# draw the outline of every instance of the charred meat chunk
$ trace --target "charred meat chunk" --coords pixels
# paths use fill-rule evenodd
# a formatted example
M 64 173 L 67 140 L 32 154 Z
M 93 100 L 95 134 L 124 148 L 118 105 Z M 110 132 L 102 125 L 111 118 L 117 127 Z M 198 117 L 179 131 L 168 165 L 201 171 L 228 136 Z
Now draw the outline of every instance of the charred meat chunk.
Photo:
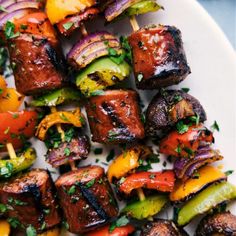
M 184 231 L 182 229 L 178 229 L 174 222 L 167 220 L 158 219 L 154 221 L 149 223 L 144 227 L 142 231 L 141 236 L 187 236 L 188 234 Z
M 106 90 L 103 94 L 96 96 L 90 98 L 86 106 L 86 110 L 89 122 L 92 135 L 92 140 L 96 142 L 103 143 L 121 143 L 132 142 L 144 138 L 144 129 L 143 124 L 140 118 L 140 110 L 138 104 L 138 95 L 135 91 L 131 90 Z
M 187 61 L 183 47 L 180 30 L 173 26 L 167 26 L 160 25 L 156 26 L 152 26 L 143 28 L 131 34 L 128 39 L 132 49 L 133 57 L 134 70 L 136 79 L 136 84 L 137 88 L 142 89 L 153 89 L 165 87 L 172 85 L 177 84 L 186 78 L 186 76 L 190 73 L 190 69 L 187 63 Z
M 60 204 L 63 210 L 65 218 L 69 226 L 69 231 L 76 234 L 83 233 L 96 228 L 100 226 L 109 222 L 113 218 L 117 216 L 118 212 L 117 204 L 115 200 L 110 186 L 108 182 L 107 178 L 104 173 L 104 169 L 98 166 L 90 166 L 88 167 L 83 167 L 60 176 L 56 182 L 56 186 L 58 193 Z
M 16 223 L 17 222 L 16 226 L 20 228 L 27 228 L 30 224 L 35 228 L 37 232 L 41 232 L 48 229 L 53 227 L 60 223 L 60 216 L 58 210 L 58 206 L 55 197 L 55 191 L 52 180 L 49 174 L 46 170 L 38 169 L 34 169 L 9 181 L 0 183 L 0 201 L 6 208 L 5 215 L 10 221 L 14 219 Z
M 89 153 L 90 146 L 89 143 L 88 138 L 85 136 L 79 136 L 78 138 L 74 138 L 69 142 L 64 142 L 62 143 L 56 148 L 49 149 L 47 155 L 47 162 L 53 166 L 54 167 L 58 167 L 62 165 L 67 164 L 68 162 L 86 159 Z M 69 151 L 64 151 L 67 150 Z
M 204 218 L 202 220 L 198 226 L 197 230 L 196 231 L 196 236 L 216 235 L 219 236 L 235 236 L 236 234 L 236 216 L 233 215 L 229 212 L 222 212 L 224 213 L 219 213 L 212 215 L 207 216 Z
M 167 129 L 168 127 L 172 127 L 180 120 L 185 119 L 192 116 L 196 116 L 199 117 L 199 122 L 204 122 L 206 119 L 206 113 L 204 109 L 198 100 L 192 96 L 180 90 L 165 90 L 158 93 L 152 100 L 147 109 L 146 116 L 146 122 L 145 131 L 148 136 L 156 136 L 159 131 Z

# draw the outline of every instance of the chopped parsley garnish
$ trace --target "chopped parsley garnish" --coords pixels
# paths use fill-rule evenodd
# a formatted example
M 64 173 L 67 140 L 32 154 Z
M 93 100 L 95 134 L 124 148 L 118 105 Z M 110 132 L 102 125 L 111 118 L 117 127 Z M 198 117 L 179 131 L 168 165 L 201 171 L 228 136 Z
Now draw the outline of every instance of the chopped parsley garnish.
M 112 223 L 109 228 L 109 231 L 110 233 L 114 231 L 115 228 L 124 226 L 128 224 L 129 222 L 128 218 L 125 216 L 123 216 L 117 220 L 113 222 Z
M 7 21 L 5 26 L 5 30 L 4 33 L 7 39 L 10 39 L 18 37 L 20 34 L 19 32 L 14 33 L 15 27 L 15 26 L 12 22 L 8 21 Z
M 18 219 L 14 217 L 11 217 L 7 219 L 8 223 L 14 228 L 16 228 L 20 226 L 21 225 Z
M 85 186 L 88 188 L 89 188 L 93 186 L 95 182 L 95 179 L 90 180 L 89 182 L 87 182 Z
M 211 128 L 213 131 L 216 130 L 219 132 L 220 130 L 219 126 L 217 122 L 218 121 L 214 121 L 213 126 L 212 124 Z
M 74 185 L 72 186 L 71 186 L 67 193 L 69 194 L 67 195 L 73 195 L 74 194 L 76 190 L 76 186 Z
M 182 134 L 188 131 L 189 127 L 186 123 L 185 125 L 183 121 L 179 121 L 176 125 L 176 128 L 179 134 Z
M 191 156 L 194 154 L 193 150 L 187 147 L 184 147 L 183 150 L 188 154 Z
M 197 125 L 199 124 L 200 120 L 200 116 L 197 114 L 194 116 L 189 117 L 189 120 L 193 122 Z
M 29 27 L 27 25 L 21 24 L 20 27 L 21 29 L 25 30 Z
M 69 156 L 71 153 L 70 149 L 67 147 L 64 149 L 64 152 L 65 156 Z
M 183 87 L 185 88 L 181 88 L 182 91 L 186 93 L 188 93 L 190 90 L 190 88 L 189 88 Z
M 0 203 L 0 211 L 1 213 L 5 213 L 7 210 L 7 206 L 5 205 Z
M 35 229 L 32 225 L 29 225 L 26 230 L 26 235 L 29 236 L 37 236 L 37 233 Z
M 65 141 L 69 143 L 71 141 L 75 134 L 75 130 L 72 126 L 69 130 L 65 131 Z
M 229 170 L 225 172 L 225 175 L 228 176 L 232 174 L 233 174 L 234 170 Z
M 63 28 L 66 30 L 68 30 L 72 27 L 74 23 L 72 22 L 68 22 L 64 24 L 63 23 Z
M 113 149 L 111 150 L 110 151 L 108 155 L 107 154 L 106 161 L 108 162 L 114 159 L 115 155 L 115 150 Z
M 181 153 L 182 149 L 180 145 L 178 143 L 177 149 L 176 147 L 175 152 L 177 152 L 179 155 Z
M 103 95 L 104 93 L 104 91 L 102 90 L 97 90 L 93 92 L 92 91 L 90 95 L 93 96 Z

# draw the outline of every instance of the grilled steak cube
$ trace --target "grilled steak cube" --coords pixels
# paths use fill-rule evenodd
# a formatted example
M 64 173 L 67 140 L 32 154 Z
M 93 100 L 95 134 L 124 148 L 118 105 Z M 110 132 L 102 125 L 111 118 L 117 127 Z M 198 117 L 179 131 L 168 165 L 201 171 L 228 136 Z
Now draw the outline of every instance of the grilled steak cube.
M 138 95 L 135 91 L 131 90 L 107 90 L 101 95 L 95 96 L 90 98 L 86 106 L 86 110 L 89 122 L 92 135 L 92 140 L 96 142 L 103 143 L 121 143 L 132 142 L 144 138 L 144 129 L 143 124 L 140 118 L 140 110 L 138 104 Z
M 65 218 L 69 226 L 69 231 L 76 234 L 83 233 L 98 227 L 109 222 L 112 218 L 117 216 L 118 212 L 117 204 L 115 200 L 110 186 L 104 173 L 104 169 L 98 166 L 90 166 L 88 167 L 83 167 L 60 176 L 56 182 L 56 186 L 58 194 L 60 200 L 60 204 L 63 210 Z
M 142 89 L 154 89 L 168 86 L 172 85 L 177 84 L 186 78 L 186 76 L 190 73 L 190 69 L 188 65 L 183 47 L 180 30 L 172 26 L 166 26 L 160 25 L 158 26 L 152 26 L 143 28 L 131 34 L 128 39 L 132 49 L 133 57 L 133 63 L 136 80 L 136 84 L 137 88 Z
M 5 216 L 7 217 L 10 222 L 14 221 L 16 226 L 20 228 L 26 228 L 30 225 L 34 227 L 38 233 L 48 229 L 53 227 L 60 223 L 60 216 L 58 211 L 58 207 L 57 203 L 55 199 L 55 195 L 54 188 L 52 180 L 50 176 L 46 170 L 39 169 L 35 169 L 8 181 L 0 182 L 0 203 L 6 206 Z
M 47 159 L 46 159 L 53 167 L 57 167 L 68 163 L 72 161 L 86 159 L 89 153 L 89 151 L 90 147 L 88 138 L 85 136 L 80 136 L 76 138 L 74 138 L 69 142 L 64 142 L 60 144 L 58 148 L 49 149 L 47 155 Z M 65 153 L 65 149 L 67 149 L 69 153 Z

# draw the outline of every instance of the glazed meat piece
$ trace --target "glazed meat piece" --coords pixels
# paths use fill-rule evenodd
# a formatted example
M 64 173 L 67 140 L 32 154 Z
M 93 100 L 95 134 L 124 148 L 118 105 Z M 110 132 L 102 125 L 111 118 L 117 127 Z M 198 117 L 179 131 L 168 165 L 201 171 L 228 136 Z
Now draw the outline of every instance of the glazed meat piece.
M 167 90 L 158 93 L 152 100 L 147 109 L 146 116 L 146 122 L 145 131 L 148 136 L 157 136 L 158 131 L 166 129 L 173 126 L 180 120 L 185 119 L 191 116 L 199 116 L 199 121 L 204 122 L 207 117 L 204 109 L 198 100 L 192 96 L 180 90 Z
M 104 169 L 98 166 L 90 166 L 88 167 L 83 167 L 60 176 L 56 182 L 56 186 L 58 194 L 60 200 L 60 204 L 63 210 L 65 218 L 69 226 L 69 231 L 73 233 L 78 234 L 83 233 L 89 231 L 109 222 L 113 218 L 117 216 L 118 212 L 117 204 L 115 200 L 110 186 L 106 177 L 104 173 Z
M 184 231 L 182 229 L 178 229 L 174 222 L 167 220 L 158 219 L 154 221 L 149 223 L 142 229 L 141 236 L 187 236 L 188 234 Z
M 137 88 L 142 89 L 153 89 L 160 88 L 172 85 L 177 84 L 186 78 L 186 76 L 190 73 L 190 69 L 188 65 L 183 47 L 180 30 L 179 30 L 173 26 L 166 26 L 160 25 L 158 26 L 152 26 L 143 28 L 131 34 L 128 39 L 132 49 L 133 57 L 133 61 L 134 71 L 136 79 L 136 84 Z
M 60 216 L 58 211 L 58 207 L 57 203 L 55 199 L 55 191 L 52 180 L 49 174 L 46 170 L 39 169 L 35 169 L 8 181 L 0 183 L 0 202 L 8 207 L 4 215 L 9 219 L 13 219 L 17 222 L 19 222 L 18 226 L 22 225 L 26 228 L 31 225 L 39 232 L 46 230 L 55 226 L 60 223 Z
M 138 104 L 138 95 L 135 91 L 131 90 L 107 90 L 101 95 L 95 96 L 90 98 L 86 106 L 86 110 L 89 122 L 92 135 L 92 140 L 96 142 L 105 143 L 120 143 L 133 142 L 140 139 L 144 138 L 144 128 L 140 118 L 140 110 Z
M 47 162 L 51 164 L 53 167 L 57 167 L 66 164 L 71 161 L 86 159 L 89 153 L 90 146 L 89 143 L 88 138 L 85 136 L 79 136 L 78 138 L 74 138 L 69 142 L 64 142 L 60 144 L 58 148 L 49 149 L 47 155 Z M 65 149 L 69 150 L 67 154 L 65 151 Z
M 219 213 L 212 215 L 207 216 L 204 218 L 203 218 L 198 227 L 196 231 L 196 236 L 204 236 L 208 235 L 217 236 L 235 236 L 236 234 L 236 216 L 233 215 L 229 212 L 222 212 L 224 213 Z

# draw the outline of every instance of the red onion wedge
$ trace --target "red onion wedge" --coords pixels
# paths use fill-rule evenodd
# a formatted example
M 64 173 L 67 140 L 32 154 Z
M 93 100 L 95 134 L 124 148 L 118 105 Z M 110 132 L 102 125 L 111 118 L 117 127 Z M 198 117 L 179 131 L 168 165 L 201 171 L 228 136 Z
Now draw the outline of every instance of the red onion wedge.
M 38 10 L 34 8 L 26 8 L 24 9 L 20 9 L 12 12 L 6 15 L 0 19 L 0 30 L 2 30 L 7 21 L 14 21 L 14 19 L 18 19 L 25 16 L 26 15 L 34 12 Z
M 120 54 L 123 52 L 122 51 L 119 40 L 113 35 L 107 32 L 98 32 L 93 34 L 89 35 L 80 41 L 72 48 L 67 57 L 70 64 L 77 69 L 81 69 L 85 67 L 93 61 L 101 57 L 109 55 L 109 50 L 114 50 L 116 54 Z
M 5 9 L 7 11 L 0 14 L 0 19 L 14 11 L 22 9 L 32 8 L 33 9 L 39 9 L 40 7 L 41 2 L 40 4 L 40 2 L 36 2 L 28 0 L 29 1 L 23 1 L 15 3 L 9 6 Z
M 121 14 L 128 8 L 134 4 L 139 2 L 142 0 L 117 0 L 115 1 L 107 7 L 104 13 L 105 13 L 105 17 L 108 22 L 111 21 Z
M 18 2 L 26 1 L 24 0 L 2 0 L 0 3 L 1 7 L 5 9 L 9 6 Z
M 198 149 L 194 158 L 179 158 L 175 161 L 174 165 L 174 169 L 176 176 L 184 181 L 193 176 L 198 169 L 203 166 L 207 164 L 215 162 L 223 159 L 223 156 L 220 155 L 219 151 L 211 149 L 211 147 L 209 146 L 203 146 Z

